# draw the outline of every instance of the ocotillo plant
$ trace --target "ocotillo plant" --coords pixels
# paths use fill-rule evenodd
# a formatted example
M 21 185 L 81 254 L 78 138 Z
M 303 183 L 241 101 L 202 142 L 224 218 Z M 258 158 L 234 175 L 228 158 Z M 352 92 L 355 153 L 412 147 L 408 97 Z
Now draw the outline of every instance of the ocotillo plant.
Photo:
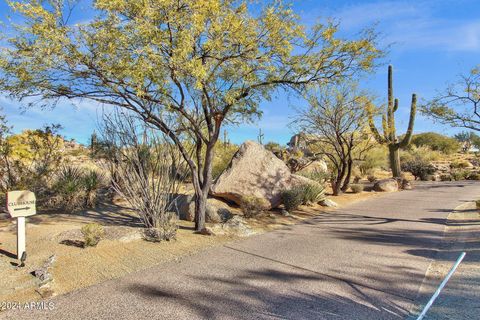
M 395 121 L 395 113 L 398 109 L 399 104 L 398 99 L 394 99 L 393 88 L 393 70 L 392 66 L 388 66 L 388 103 L 386 112 L 382 116 L 383 135 L 381 135 L 375 126 L 373 116 L 373 108 L 368 108 L 369 122 L 370 129 L 378 143 L 387 145 L 389 150 L 389 159 L 393 177 L 401 177 L 400 154 L 400 148 L 404 148 L 410 144 L 413 132 L 416 110 L 416 94 L 412 94 L 411 108 L 409 122 L 407 131 L 403 138 L 399 142 L 399 140 L 396 134 Z

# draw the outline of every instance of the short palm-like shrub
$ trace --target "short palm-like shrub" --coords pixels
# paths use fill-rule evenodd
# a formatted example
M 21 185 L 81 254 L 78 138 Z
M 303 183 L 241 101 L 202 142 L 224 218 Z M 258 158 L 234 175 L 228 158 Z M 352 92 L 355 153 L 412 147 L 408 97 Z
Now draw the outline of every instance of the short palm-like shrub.
M 352 184 L 351 186 L 350 184 L 350 189 L 351 189 L 353 193 L 361 193 L 364 189 L 364 185 L 362 184 Z
M 85 205 L 90 208 L 95 208 L 97 203 L 98 191 L 103 185 L 105 180 L 105 176 L 101 172 L 94 170 L 90 170 L 85 173 L 83 179 L 85 194 Z
M 422 160 L 413 160 L 402 163 L 402 170 L 408 172 L 410 172 L 414 177 L 416 181 L 419 178 L 424 181 L 428 180 L 428 176 L 433 174 L 436 170 L 434 166 L 427 162 Z
M 250 196 L 246 196 L 242 197 L 240 205 L 240 207 L 246 218 L 251 218 L 256 216 L 262 213 L 267 210 L 270 206 L 269 202 L 263 198 L 257 197 L 252 195 Z
M 85 195 L 83 173 L 80 168 L 68 166 L 60 169 L 53 187 L 54 195 L 52 198 L 55 206 L 61 207 L 68 211 L 74 211 L 83 207 L 85 199 Z
M 318 183 L 308 183 L 310 184 L 305 184 L 299 187 L 302 189 L 303 195 L 303 199 L 302 204 L 310 204 L 317 203 L 325 199 L 325 187 L 322 185 Z
M 84 245 L 85 247 L 92 246 L 96 246 L 104 236 L 105 234 L 104 228 L 99 224 L 97 223 L 90 223 L 85 225 L 81 228 L 81 229 L 84 239 Z

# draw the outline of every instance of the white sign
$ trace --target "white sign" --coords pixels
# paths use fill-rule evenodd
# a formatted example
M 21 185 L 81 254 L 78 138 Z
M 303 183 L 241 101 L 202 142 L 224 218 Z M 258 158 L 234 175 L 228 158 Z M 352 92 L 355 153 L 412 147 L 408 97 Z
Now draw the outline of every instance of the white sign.
M 7 193 L 7 209 L 9 213 L 12 218 L 17 218 L 17 258 L 22 260 L 22 264 L 24 259 L 21 258 L 26 250 L 26 246 L 25 217 L 35 215 L 36 213 L 36 198 L 34 193 L 27 190 L 22 191 L 12 191 Z
M 30 191 L 25 190 L 23 191 L 12 191 L 7 193 L 7 208 L 9 213 L 12 218 L 23 217 L 31 216 L 36 214 L 36 198 L 34 193 Z

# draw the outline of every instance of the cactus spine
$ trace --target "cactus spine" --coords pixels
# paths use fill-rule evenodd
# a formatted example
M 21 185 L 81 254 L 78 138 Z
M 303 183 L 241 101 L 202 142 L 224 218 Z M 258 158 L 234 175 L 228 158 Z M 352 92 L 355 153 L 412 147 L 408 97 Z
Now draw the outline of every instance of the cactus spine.
M 394 99 L 393 88 L 393 69 L 391 65 L 388 68 L 388 103 L 386 112 L 382 116 L 383 135 L 381 135 L 375 126 L 373 116 L 373 108 L 368 108 L 368 112 L 369 124 L 371 131 L 378 143 L 387 145 L 389 150 L 389 159 L 393 177 L 401 177 L 400 154 L 400 148 L 404 148 L 410 144 L 413 132 L 416 110 L 416 101 L 417 99 L 416 94 L 412 94 L 411 108 L 409 122 L 407 132 L 400 142 L 396 134 L 395 121 L 395 113 L 398 109 L 399 104 L 398 99 Z

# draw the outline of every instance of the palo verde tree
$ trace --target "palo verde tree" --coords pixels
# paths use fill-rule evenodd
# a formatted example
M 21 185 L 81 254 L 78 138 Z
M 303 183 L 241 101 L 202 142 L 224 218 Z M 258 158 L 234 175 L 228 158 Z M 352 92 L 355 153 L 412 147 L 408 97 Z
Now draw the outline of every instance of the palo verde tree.
M 195 208 L 196 230 L 204 228 L 206 200 L 212 181 L 212 163 L 215 145 L 218 140 L 223 122 L 245 120 L 260 114 L 258 106 L 261 99 L 268 99 L 275 90 L 284 89 L 298 91 L 313 83 L 326 83 L 350 76 L 361 70 L 369 70 L 381 53 L 376 47 L 376 33 L 366 29 L 356 40 L 347 40 L 336 37 L 337 25 L 333 23 L 319 24 L 308 30 L 300 25 L 298 15 L 280 1 L 270 1 L 258 12 L 252 13 L 248 1 L 224 0 L 158 0 L 144 1 L 122 0 L 93 0 L 94 10 L 99 13 L 89 22 L 74 24 L 67 18 L 72 16 L 66 2 L 59 0 L 41 1 L 40 0 L 10 1 L 13 9 L 23 16 L 24 22 L 17 25 L 17 34 L 11 38 L 0 59 L 0 86 L 18 100 L 35 97 L 44 104 L 53 104 L 62 99 L 88 99 L 107 105 L 131 110 L 150 126 L 161 131 L 174 142 L 190 168 L 195 192 Z M 191 153 L 184 141 L 192 142 L 195 150 Z
M 366 154 L 374 145 L 374 140 L 368 132 L 368 119 L 366 107 L 371 101 L 367 94 L 358 91 L 356 84 L 346 83 L 337 85 L 329 85 L 309 91 L 306 97 L 309 104 L 306 108 L 300 109 L 293 123 L 299 127 L 309 148 L 317 154 L 326 157 L 332 165 L 333 170 L 331 180 L 333 195 L 337 195 L 348 190 L 351 179 L 352 171 L 355 160 L 362 160 Z
M 383 135 L 381 135 L 375 126 L 373 108 L 371 105 L 368 109 L 369 117 L 369 123 L 371 131 L 378 143 L 387 145 L 389 150 L 389 159 L 393 177 L 401 177 L 400 154 L 400 148 L 404 148 L 410 144 L 412 137 L 416 111 L 416 100 L 417 102 L 416 94 L 412 94 L 411 108 L 409 122 L 406 134 L 399 140 L 396 134 L 395 119 L 395 113 L 398 109 L 399 103 L 398 99 L 394 99 L 393 88 L 393 70 L 392 66 L 388 66 L 388 101 L 386 113 L 382 117 L 382 121 Z
M 449 125 L 453 127 L 460 127 L 480 131 L 480 65 L 471 70 L 468 74 L 461 75 L 456 83 L 450 84 L 446 89 L 431 100 L 421 106 L 420 111 L 426 116 L 431 118 L 439 123 Z

